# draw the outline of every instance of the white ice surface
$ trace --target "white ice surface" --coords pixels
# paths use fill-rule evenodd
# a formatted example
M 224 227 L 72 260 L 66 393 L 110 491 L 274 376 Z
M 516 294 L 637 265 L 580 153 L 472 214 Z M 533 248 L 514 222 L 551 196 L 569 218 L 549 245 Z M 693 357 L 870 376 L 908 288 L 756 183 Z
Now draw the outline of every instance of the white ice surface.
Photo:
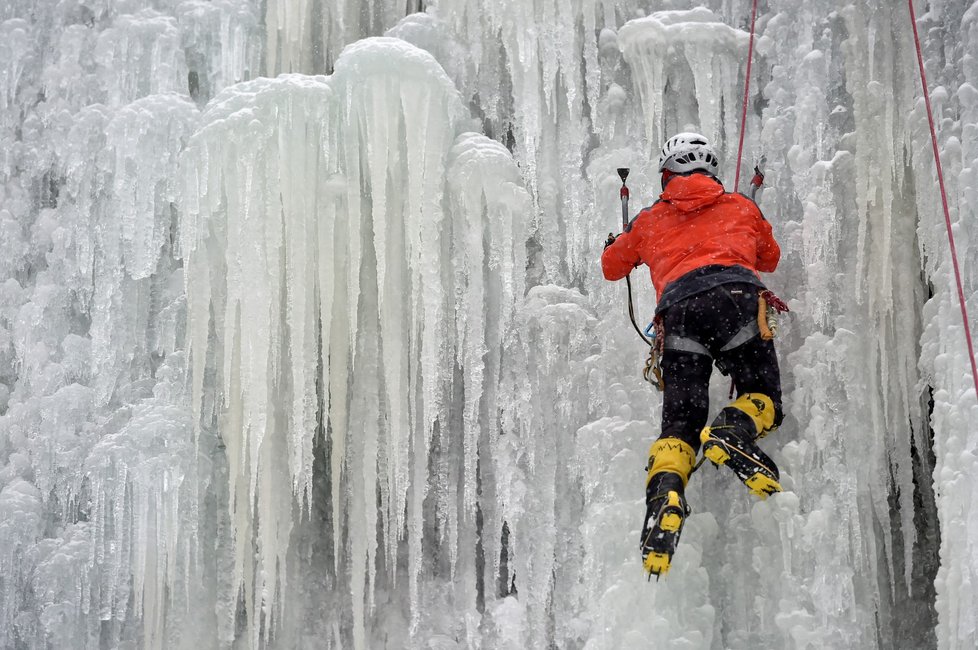
M 764 280 L 792 306 L 779 343 L 788 419 L 763 445 L 779 464 L 788 493 L 757 503 L 728 475 L 705 466 L 690 482 L 691 515 L 669 576 L 647 584 L 637 554 L 645 455 L 658 430 L 660 398 L 639 379 L 643 350 L 626 319 L 622 286 L 604 282 L 597 263 L 606 234 L 621 229 L 617 167 L 630 166 L 631 215 L 657 198 L 655 155 L 662 137 L 691 127 L 705 132 L 723 150 L 723 182 L 732 190 L 749 24 L 748 4 L 731 0 L 553 0 L 546 2 L 251 0 L 10 0 L 0 5 L 0 648 L 294 648 L 756 648 L 975 647 L 978 642 L 976 404 L 907 15 L 873 1 L 771 0 L 760 7 L 742 179 L 759 155 L 767 155 L 767 186 L 759 202 L 783 247 L 783 264 Z M 978 199 L 978 2 L 916 1 L 968 308 L 978 314 L 975 227 Z M 654 305 L 643 268 L 632 275 L 641 326 Z M 727 400 L 727 383 L 713 377 L 713 411 Z

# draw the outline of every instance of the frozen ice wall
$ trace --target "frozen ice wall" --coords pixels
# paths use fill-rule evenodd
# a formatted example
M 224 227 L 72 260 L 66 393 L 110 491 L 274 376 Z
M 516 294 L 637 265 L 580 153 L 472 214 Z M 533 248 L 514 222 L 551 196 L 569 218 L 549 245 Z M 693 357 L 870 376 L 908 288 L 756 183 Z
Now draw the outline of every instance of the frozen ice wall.
M 938 202 L 935 168 L 931 167 L 915 178 L 916 199 L 922 219 L 917 227 L 921 250 L 933 294 L 924 309 L 919 370 L 933 402 L 931 420 L 934 433 L 934 482 L 940 526 L 940 565 L 936 580 L 937 636 L 941 648 L 964 648 L 978 643 L 978 594 L 975 590 L 978 564 L 972 550 L 978 535 L 974 522 L 976 503 L 975 462 L 978 443 L 975 427 L 978 406 L 967 355 L 962 353 L 965 341 L 941 212 L 930 207 Z M 952 221 L 973 337 L 978 291 L 978 270 L 973 260 L 978 191 L 978 71 L 975 54 L 978 37 L 978 3 L 937 2 L 920 18 L 940 141 Z M 923 103 L 918 100 L 910 117 L 915 156 L 926 161 L 932 159 Z
M 647 449 L 658 429 L 660 399 L 640 378 L 643 347 L 628 325 L 622 287 L 603 281 L 597 263 L 605 235 L 620 228 L 617 166 L 631 167 L 632 215 L 658 195 L 656 152 L 662 138 L 676 130 L 701 129 L 723 149 L 723 182 L 732 190 L 750 13 L 747 0 L 348 1 L 154 0 L 10 1 L 0 5 L 0 647 L 536 648 L 975 647 L 977 620 L 975 419 L 977 415 L 905 5 L 866 0 L 768 0 L 760 4 L 744 163 L 767 156 L 767 186 L 759 201 L 785 251 L 781 267 L 765 280 L 793 308 L 779 341 L 788 418 L 765 445 L 780 465 L 788 493 L 758 503 L 726 473 L 699 469 L 688 491 L 693 511 L 668 578 L 647 584 L 637 553 Z M 978 2 L 918 0 L 917 7 L 969 309 L 978 314 L 973 236 L 978 196 Z M 643 271 L 633 274 L 639 318 L 647 321 L 654 304 Z M 728 386 L 718 374 L 711 389 L 715 408 L 726 401 Z
M 211 91 L 241 79 L 257 47 L 254 19 L 247 23 L 247 7 L 185 2 L 171 13 L 129 3 L 6 3 L 0 9 L 0 151 L 0 221 L 2 225 L 0 287 L 0 501 L 3 505 L 0 647 L 118 647 L 135 638 L 151 649 L 209 638 L 196 625 L 201 602 L 215 600 L 205 581 L 214 579 L 211 571 L 196 572 L 201 549 L 198 525 L 212 481 L 210 447 L 193 445 L 185 385 L 183 276 L 174 246 L 178 215 L 175 207 L 180 153 L 200 119 L 189 83 L 196 77 Z M 206 47 L 206 57 L 196 59 L 200 42 L 193 35 L 205 15 L 232 33 L 250 34 L 249 44 L 230 38 Z M 178 622 L 171 613 L 176 602 L 186 614 Z

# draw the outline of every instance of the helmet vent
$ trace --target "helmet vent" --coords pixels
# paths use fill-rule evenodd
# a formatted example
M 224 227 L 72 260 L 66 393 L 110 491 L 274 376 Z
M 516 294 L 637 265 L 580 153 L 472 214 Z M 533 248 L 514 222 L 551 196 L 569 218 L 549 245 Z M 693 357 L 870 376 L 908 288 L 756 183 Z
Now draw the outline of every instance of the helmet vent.
M 676 173 L 686 173 L 696 171 L 702 171 L 716 176 L 719 168 L 719 162 L 714 151 L 706 137 L 698 133 L 687 132 L 678 134 L 669 139 L 663 146 L 659 159 L 659 171 L 667 170 Z

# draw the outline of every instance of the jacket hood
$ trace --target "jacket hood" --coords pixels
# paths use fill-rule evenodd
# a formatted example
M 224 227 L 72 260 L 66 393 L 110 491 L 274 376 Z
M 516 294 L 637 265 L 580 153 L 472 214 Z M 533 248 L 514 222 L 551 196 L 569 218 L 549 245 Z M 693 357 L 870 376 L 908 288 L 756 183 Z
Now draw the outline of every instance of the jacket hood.
M 712 177 L 704 174 L 695 173 L 689 175 L 675 176 L 667 183 L 666 188 L 660 195 L 660 199 L 670 203 L 683 212 L 689 212 L 697 210 L 713 203 L 726 192 L 721 183 Z

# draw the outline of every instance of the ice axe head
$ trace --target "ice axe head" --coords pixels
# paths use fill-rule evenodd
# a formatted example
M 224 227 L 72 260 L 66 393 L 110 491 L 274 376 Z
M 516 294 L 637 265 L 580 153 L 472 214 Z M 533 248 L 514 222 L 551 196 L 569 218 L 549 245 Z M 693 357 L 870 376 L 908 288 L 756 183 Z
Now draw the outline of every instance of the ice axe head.
M 621 179 L 623 184 L 625 184 L 627 178 L 629 173 L 629 168 L 617 168 L 617 172 Z
M 762 156 L 759 161 L 755 164 L 754 171 L 754 176 L 751 181 L 751 185 L 758 189 L 763 183 L 765 175 L 763 171 L 766 164 L 766 156 Z

